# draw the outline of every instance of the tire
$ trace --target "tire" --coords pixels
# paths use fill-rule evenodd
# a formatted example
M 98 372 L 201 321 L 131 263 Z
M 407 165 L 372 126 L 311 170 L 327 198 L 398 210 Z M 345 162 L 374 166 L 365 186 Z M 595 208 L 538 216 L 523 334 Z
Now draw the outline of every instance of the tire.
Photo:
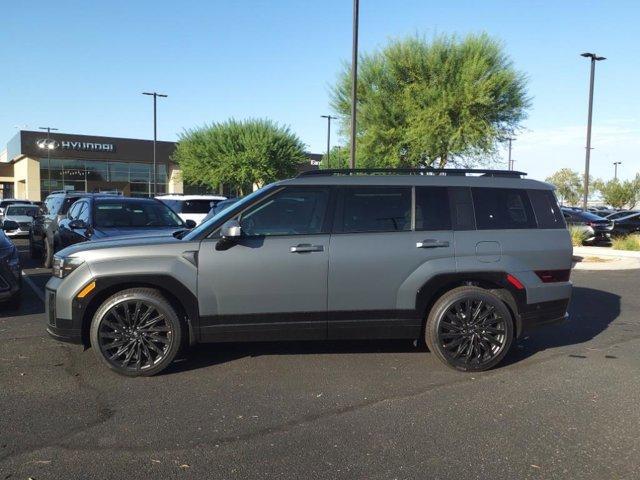
M 119 374 L 132 377 L 157 375 L 171 364 L 179 351 L 182 338 L 182 326 L 177 314 L 167 300 L 157 290 L 145 288 L 134 288 L 119 292 L 108 298 L 97 310 L 92 320 L 90 331 L 90 341 L 97 358 L 109 368 Z M 154 322 L 154 318 L 161 319 Z
M 43 262 L 43 268 L 51 268 L 53 263 L 54 251 L 53 242 L 52 240 L 51 244 L 46 236 L 44 239 L 44 251 L 42 256 Z
M 500 363 L 511 347 L 514 337 L 514 325 L 512 316 L 508 308 L 498 296 L 482 288 L 471 286 L 465 286 L 452 289 L 443 295 L 436 301 L 428 315 L 425 331 L 425 339 L 429 349 L 441 361 L 450 367 L 460 371 L 475 372 L 491 369 Z

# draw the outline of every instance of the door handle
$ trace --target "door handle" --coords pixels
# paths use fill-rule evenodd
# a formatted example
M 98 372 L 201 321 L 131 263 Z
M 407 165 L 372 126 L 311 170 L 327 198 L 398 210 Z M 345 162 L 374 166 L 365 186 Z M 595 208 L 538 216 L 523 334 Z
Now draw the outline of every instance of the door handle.
M 303 253 L 316 252 L 320 252 L 324 251 L 324 246 L 322 245 L 300 244 L 290 247 L 290 253 Z
M 449 241 L 432 239 L 426 239 L 424 240 L 416 243 L 416 247 L 419 248 L 430 248 L 449 247 L 450 245 Z

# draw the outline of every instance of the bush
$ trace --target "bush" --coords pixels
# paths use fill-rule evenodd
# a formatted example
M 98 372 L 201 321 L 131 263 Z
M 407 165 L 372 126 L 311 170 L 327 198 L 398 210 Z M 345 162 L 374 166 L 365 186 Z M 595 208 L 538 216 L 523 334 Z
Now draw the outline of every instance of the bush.
M 636 235 L 629 235 L 612 239 L 613 248 L 620 250 L 625 250 L 640 251 L 640 235 L 634 234 Z
M 582 246 L 586 238 L 586 234 L 585 230 L 577 227 L 569 227 L 571 237 L 572 245 L 575 246 Z

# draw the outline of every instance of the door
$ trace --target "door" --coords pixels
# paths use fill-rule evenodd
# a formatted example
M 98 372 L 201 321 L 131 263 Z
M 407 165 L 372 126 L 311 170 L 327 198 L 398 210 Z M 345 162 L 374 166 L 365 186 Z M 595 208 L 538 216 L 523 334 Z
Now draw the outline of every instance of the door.
M 323 187 L 285 187 L 251 206 L 236 217 L 241 225 L 242 236 L 227 249 L 215 249 L 220 239 L 212 238 L 201 242 L 198 261 L 198 298 L 201 317 L 201 331 L 204 340 L 215 340 L 326 339 L 327 277 L 330 238 L 327 220 L 330 190 Z
M 444 187 L 367 187 L 344 187 L 339 197 L 335 221 L 335 232 L 332 237 L 329 265 L 328 312 L 328 338 L 415 338 L 419 335 L 423 320 L 415 309 L 417 291 L 431 276 L 443 272 L 456 270 L 453 255 L 453 239 L 447 191 Z

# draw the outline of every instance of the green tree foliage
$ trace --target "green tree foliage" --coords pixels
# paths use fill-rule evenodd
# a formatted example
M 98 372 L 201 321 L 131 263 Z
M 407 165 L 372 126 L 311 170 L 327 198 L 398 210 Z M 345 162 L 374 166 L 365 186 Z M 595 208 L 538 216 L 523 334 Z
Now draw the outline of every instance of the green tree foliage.
M 605 182 L 601 180 L 594 182 L 594 188 L 600 192 L 604 203 L 615 208 L 624 208 L 622 207 L 634 208 L 640 195 L 640 176 L 637 175 L 635 179 L 622 181 L 615 179 Z
M 582 178 L 580 174 L 568 168 L 563 168 L 556 172 L 545 180 L 556 187 L 556 192 L 560 198 L 561 204 L 577 205 L 579 203 L 584 191 Z
M 181 134 L 173 158 L 180 166 L 183 180 L 187 183 L 204 185 L 216 188 L 223 184 L 229 185 L 241 194 L 250 193 L 253 184 L 262 185 L 280 179 L 292 176 L 296 173 L 298 165 L 305 160 L 304 145 L 297 136 L 288 129 L 269 120 L 257 119 L 238 121 L 232 119 L 223 123 L 215 123 L 198 128 L 186 130 Z
M 349 168 L 350 151 L 348 147 L 339 146 L 332 147 L 329 159 L 327 159 L 326 152 L 323 156 L 320 167 L 321 169 L 325 169 L 329 168 L 334 169 L 345 169 Z
M 357 164 L 368 167 L 395 167 L 444 166 L 448 163 L 471 165 L 485 162 L 495 155 L 498 143 L 518 129 L 519 124 L 525 117 L 530 102 L 526 94 L 526 77 L 514 69 L 501 44 L 485 34 L 467 36 L 461 40 L 454 36 L 438 36 L 430 42 L 419 36 L 391 42 L 382 50 L 362 56 L 359 65 L 358 81 Z M 351 83 L 350 65 L 345 65 L 332 92 L 332 106 L 343 120 L 343 134 L 348 131 L 350 123 Z

